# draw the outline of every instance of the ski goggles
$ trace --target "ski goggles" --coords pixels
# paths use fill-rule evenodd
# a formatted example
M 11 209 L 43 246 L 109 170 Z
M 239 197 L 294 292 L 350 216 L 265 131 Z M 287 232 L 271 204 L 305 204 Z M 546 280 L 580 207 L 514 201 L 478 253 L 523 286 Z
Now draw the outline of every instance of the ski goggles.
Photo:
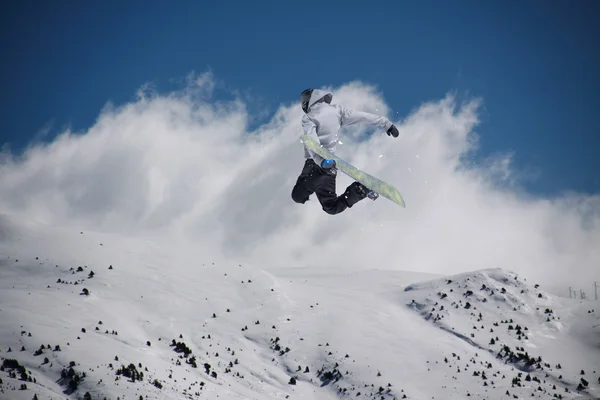
M 308 108 L 310 99 L 312 95 L 313 89 L 307 89 L 301 93 L 300 100 L 302 107 L 303 111 L 308 114 Z

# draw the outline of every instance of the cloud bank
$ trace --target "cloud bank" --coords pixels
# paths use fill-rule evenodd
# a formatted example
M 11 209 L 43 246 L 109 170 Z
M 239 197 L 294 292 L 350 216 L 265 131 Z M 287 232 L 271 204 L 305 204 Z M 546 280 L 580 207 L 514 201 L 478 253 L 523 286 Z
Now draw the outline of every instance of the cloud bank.
M 416 270 L 425 272 L 450 273 L 482 268 L 501 267 L 523 273 L 542 282 L 578 285 L 584 288 L 600 276 L 600 197 L 569 193 L 556 198 L 539 198 L 528 195 L 519 185 L 519 173 L 510 165 L 510 154 L 497 156 L 477 165 L 470 160 L 477 149 L 478 99 L 458 103 L 453 96 L 422 104 L 407 116 L 391 115 L 382 94 L 374 87 L 355 81 L 334 89 L 334 103 L 390 117 L 398 127 L 401 135 L 396 139 L 362 126 L 343 131 L 337 154 L 359 167 L 397 186 L 404 196 L 408 207 L 403 209 L 383 198 L 373 202 L 366 200 L 336 217 L 324 213 L 315 197 L 304 205 L 295 204 L 289 195 L 304 162 L 299 136 L 302 111 L 297 103 L 281 104 L 270 120 L 250 132 L 249 121 L 255 120 L 242 97 L 220 102 L 214 99 L 215 84 L 212 74 L 203 74 L 183 90 L 163 95 L 144 87 L 135 101 L 118 107 L 106 105 L 94 125 L 84 132 L 63 132 L 50 142 L 33 144 L 23 155 L 12 155 L 6 147 L 0 158 L 0 213 L 50 224 L 126 234 L 159 234 L 188 241 L 252 263 L 276 266 L 309 266 Z M 338 195 L 352 181 L 341 173 L 338 177 Z

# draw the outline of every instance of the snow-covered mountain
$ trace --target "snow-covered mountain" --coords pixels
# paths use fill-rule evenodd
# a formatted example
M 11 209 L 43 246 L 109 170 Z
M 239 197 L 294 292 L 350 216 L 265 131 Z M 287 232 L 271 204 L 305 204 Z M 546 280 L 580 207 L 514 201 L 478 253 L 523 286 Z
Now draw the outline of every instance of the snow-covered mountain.
M 0 232 L 0 398 L 5 399 L 352 399 L 589 399 L 600 398 L 600 308 L 598 303 L 554 297 L 526 278 L 503 269 L 483 270 L 452 276 L 380 270 L 356 271 L 343 266 L 315 268 L 269 268 L 216 257 L 209 250 L 167 239 L 126 237 L 12 221 L 2 216 Z

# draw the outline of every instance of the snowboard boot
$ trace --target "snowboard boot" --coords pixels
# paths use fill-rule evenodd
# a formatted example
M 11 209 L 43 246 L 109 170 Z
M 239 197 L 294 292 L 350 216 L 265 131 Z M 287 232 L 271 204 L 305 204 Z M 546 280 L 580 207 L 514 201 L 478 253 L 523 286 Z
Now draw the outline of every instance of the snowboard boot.
M 351 208 L 355 204 L 367 197 L 374 201 L 379 195 L 372 191 L 360 183 L 356 181 L 348 186 L 346 190 L 342 196 L 348 207 Z
M 357 182 L 357 188 L 363 197 L 367 197 L 373 201 L 375 201 L 379 196 L 380 195 L 376 193 L 365 186 L 359 182 Z

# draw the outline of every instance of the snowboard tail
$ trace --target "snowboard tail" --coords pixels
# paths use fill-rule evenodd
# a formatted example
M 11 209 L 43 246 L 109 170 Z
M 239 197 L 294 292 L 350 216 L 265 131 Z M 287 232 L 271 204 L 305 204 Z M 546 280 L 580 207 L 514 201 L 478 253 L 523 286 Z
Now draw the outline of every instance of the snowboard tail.
M 332 154 L 320 145 L 314 138 L 307 135 L 303 135 L 299 138 L 307 148 L 325 159 L 332 159 L 336 161 L 337 169 L 343 172 L 350 177 L 366 186 L 371 190 L 401 206 L 406 207 L 403 197 L 400 193 L 394 186 L 379 179 L 365 172 L 360 170 L 342 159 Z

